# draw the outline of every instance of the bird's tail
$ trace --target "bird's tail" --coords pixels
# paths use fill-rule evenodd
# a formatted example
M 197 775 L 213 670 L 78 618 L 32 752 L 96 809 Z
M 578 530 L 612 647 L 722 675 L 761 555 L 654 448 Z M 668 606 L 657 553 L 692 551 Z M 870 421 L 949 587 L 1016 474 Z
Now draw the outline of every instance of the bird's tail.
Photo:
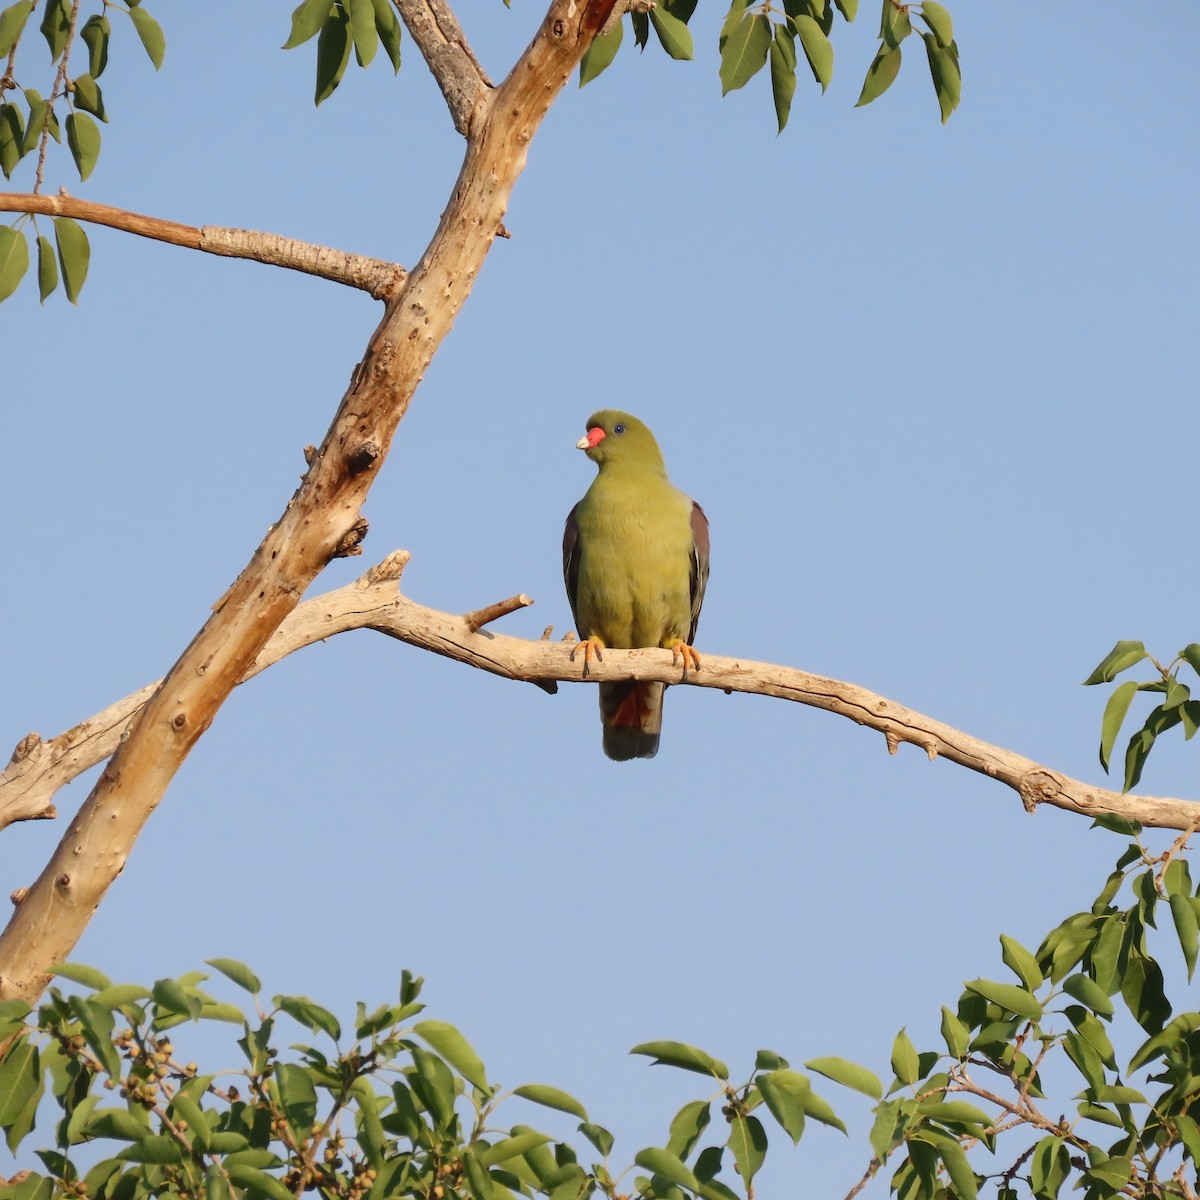
M 603 750 L 610 759 L 622 761 L 638 758 L 652 758 L 657 752 L 660 740 L 664 684 L 651 682 L 601 683 L 598 689 L 603 728 Z

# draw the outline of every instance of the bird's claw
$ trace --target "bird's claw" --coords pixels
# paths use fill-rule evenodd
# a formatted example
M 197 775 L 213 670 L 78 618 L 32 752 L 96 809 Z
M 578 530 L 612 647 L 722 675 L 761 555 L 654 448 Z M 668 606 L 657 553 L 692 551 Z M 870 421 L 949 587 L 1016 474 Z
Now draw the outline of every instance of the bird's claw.
M 570 660 L 574 663 L 576 651 L 582 648 L 584 657 L 583 678 L 588 678 L 590 674 L 590 662 L 593 656 L 599 662 L 603 662 L 603 644 L 598 638 L 590 637 L 581 640 L 572 647 L 570 654 Z
M 694 648 L 681 639 L 677 639 L 670 646 L 674 663 L 682 660 L 683 672 L 683 679 L 686 680 L 689 668 L 698 673 L 702 667 L 700 657 Z

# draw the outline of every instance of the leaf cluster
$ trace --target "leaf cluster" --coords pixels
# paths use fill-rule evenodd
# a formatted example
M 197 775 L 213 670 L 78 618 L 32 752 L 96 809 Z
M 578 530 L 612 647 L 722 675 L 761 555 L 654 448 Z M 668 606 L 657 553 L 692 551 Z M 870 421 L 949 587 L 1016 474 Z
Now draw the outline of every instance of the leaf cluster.
M 1131 837 L 1090 908 L 1057 924 L 1034 951 L 1001 934 L 1000 957 L 1008 976 L 968 981 L 955 1005 L 941 1008 L 941 1046 L 921 1049 L 902 1028 L 891 1045 L 889 1086 L 873 1070 L 841 1057 L 812 1057 L 798 1071 L 777 1051 L 759 1050 L 748 1078 L 735 1079 L 724 1062 L 698 1047 L 667 1039 L 639 1044 L 631 1052 L 709 1080 L 707 1094 L 679 1108 L 662 1144 L 640 1149 L 624 1173 L 612 1169 L 613 1136 L 572 1096 L 549 1084 L 526 1084 L 504 1094 L 456 1027 L 422 1016 L 421 981 L 404 972 L 397 1002 L 369 1011 L 360 1003 L 352 1030 L 307 997 L 279 995 L 265 1004 L 259 979 L 240 962 L 215 958 L 209 965 L 251 995 L 253 1013 L 209 995 L 199 972 L 145 986 L 116 984 L 92 968 L 65 964 L 57 974 L 87 990 L 66 996 L 57 986 L 34 1014 L 19 1000 L 0 1004 L 0 1037 L 10 1041 L 0 1065 L 0 1125 L 14 1153 L 51 1102 L 61 1114 L 53 1125 L 53 1148 L 37 1152 L 41 1167 L 0 1184 L 0 1200 L 139 1200 L 152 1196 L 213 1200 L 283 1200 L 309 1190 L 339 1200 L 411 1196 L 429 1200 L 584 1200 L 588 1197 L 723 1200 L 749 1197 L 777 1131 L 796 1145 L 812 1122 L 846 1133 L 844 1121 L 812 1084 L 816 1075 L 873 1101 L 865 1183 L 886 1168 L 898 1200 L 973 1200 L 987 1187 L 1001 1200 L 1049 1200 L 1079 1189 L 1087 1200 L 1189 1196 L 1200 1159 L 1200 1011 L 1174 1011 L 1151 943 L 1177 946 L 1190 981 L 1200 946 L 1200 901 L 1179 839 L 1165 854 L 1151 855 L 1134 824 L 1109 817 L 1098 823 Z M 178 1059 L 168 1030 L 202 1020 L 240 1026 L 241 1066 L 211 1074 Z M 525 1125 L 499 1126 L 496 1110 L 510 1096 L 578 1118 L 579 1146 Z M 276 1043 L 286 1017 L 316 1038 L 281 1055 Z M 1071 1102 L 1047 1100 L 1047 1080 L 1065 1077 L 1078 1088 Z M 1133 1052 L 1118 1053 L 1115 1031 L 1141 1030 Z M 1169 910 L 1173 933 L 1159 932 L 1159 919 Z
M 390 0 L 302 0 L 292 13 L 290 33 L 282 48 L 291 49 L 317 37 L 315 100 L 317 106 L 335 91 L 344 77 L 353 50 L 357 65 L 362 68 L 369 67 L 381 45 L 397 73 L 401 64 L 401 25 Z
M 1182 649 L 1171 662 L 1164 666 L 1147 651 L 1142 641 L 1119 641 L 1083 682 L 1087 686 L 1113 682 L 1117 676 L 1145 662 L 1153 666 L 1156 676 L 1148 681 L 1126 680 L 1117 685 L 1109 696 L 1102 719 L 1099 755 L 1101 764 L 1108 773 L 1112 750 L 1135 697 L 1140 691 L 1159 695 L 1163 698 L 1149 713 L 1142 727 L 1132 735 L 1126 749 L 1123 791 L 1128 791 L 1137 785 L 1148 757 L 1159 735 L 1177 725 L 1183 728 L 1185 740 L 1190 740 L 1200 726 L 1200 700 L 1192 699 L 1190 686 L 1179 678 L 1184 667 L 1200 675 L 1200 643 L 1192 643 Z
M 9 179 L 23 159 L 36 154 L 35 192 L 40 190 L 44 164 L 50 141 L 62 144 L 63 134 L 81 180 L 91 176 L 101 152 L 100 123 L 109 121 L 99 80 L 108 65 L 112 27 L 109 10 L 125 15 L 156 70 L 162 66 L 166 41 L 160 25 L 139 0 L 128 0 L 128 7 L 101 1 L 87 18 L 68 0 L 19 0 L 0 11 L 0 59 L 6 60 L 0 83 L 0 139 L 0 171 Z M 32 258 L 21 226 L 31 219 L 36 248 L 39 296 L 43 304 L 61 281 L 68 299 L 75 304 L 87 274 L 91 254 L 86 233 L 75 221 L 63 217 L 54 220 L 54 241 L 37 230 L 37 220 L 25 214 L 10 227 L 0 227 L 0 302 L 13 293 L 27 272 Z M 32 85 L 31 73 L 44 68 L 40 60 L 31 68 L 28 38 L 40 2 L 43 16 L 37 27 L 48 49 L 52 74 L 50 89 L 46 95 Z
M 837 11 L 847 23 L 857 16 L 858 0 L 733 0 L 719 32 L 720 76 L 723 95 L 743 87 L 768 64 L 778 131 L 782 132 L 789 119 L 797 82 L 797 66 L 803 60 L 823 93 L 833 77 L 834 51 L 830 37 Z M 880 49 L 868 71 L 857 105 L 861 106 L 880 96 L 896 78 L 902 59 L 901 44 L 913 31 L 913 13 L 928 27 L 921 34 L 944 123 L 960 102 L 961 76 L 951 16 L 943 5 L 933 2 L 912 5 L 882 0 Z M 652 27 L 661 46 L 674 59 L 692 59 L 693 43 L 688 24 L 696 7 L 696 0 L 664 0 L 647 14 L 633 11 L 629 16 L 636 46 L 644 50 Z M 580 86 L 590 82 L 612 63 L 624 39 L 621 23 L 595 40 L 585 55 L 580 70 Z

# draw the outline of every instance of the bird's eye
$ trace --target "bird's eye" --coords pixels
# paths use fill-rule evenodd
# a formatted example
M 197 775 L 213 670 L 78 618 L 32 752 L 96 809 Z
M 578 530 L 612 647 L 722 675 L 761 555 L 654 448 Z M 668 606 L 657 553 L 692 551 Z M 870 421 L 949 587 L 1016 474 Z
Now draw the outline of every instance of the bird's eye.
M 613 430 L 614 434 L 620 434 L 624 432 L 625 428 L 623 424 L 619 423 L 615 425 Z

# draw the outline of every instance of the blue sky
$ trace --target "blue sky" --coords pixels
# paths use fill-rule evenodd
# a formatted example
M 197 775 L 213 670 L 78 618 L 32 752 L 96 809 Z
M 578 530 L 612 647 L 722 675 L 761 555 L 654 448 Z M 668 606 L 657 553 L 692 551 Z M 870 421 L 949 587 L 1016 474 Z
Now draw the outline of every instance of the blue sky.
M 842 677 L 1072 775 L 1101 782 L 1096 747 L 1103 696 L 1078 684 L 1118 638 L 1141 638 L 1166 657 L 1200 636 L 1193 530 L 1200 255 L 1196 5 L 1171 1 L 1120 12 L 1060 4 L 1017 14 L 962 0 L 953 6 L 964 77 L 962 109 L 944 127 L 917 47 L 891 92 L 865 110 L 852 108 L 876 42 L 874 5 L 836 32 L 835 80 L 824 99 L 802 78 L 787 131 L 777 138 L 766 77 L 721 100 L 715 48 L 720 6 L 699 6 L 694 64 L 625 50 L 601 80 L 563 94 L 534 143 L 498 245 L 416 397 L 364 512 L 372 525 L 362 559 L 333 564 L 312 591 L 339 586 L 398 546 L 413 552 L 403 587 L 417 601 L 462 612 L 522 590 L 538 602 L 500 627 L 517 636 L 570 627 L 558 557 L 563 517 L 593 476 L 574 444 L 593 409 L 626 407 L 655 429 L 675 482 L 703 503 L 712 523 L 712 575 L 696 646 Z M 662 750 L 654 762 L 608 763 L 591 688 L 564 686 L 556 698 L 360 632 L 303 651 L 237 691 L 181 772 L 76 954 L 121 979 L 151 980 L 223 954 L 250 962 L 272 990 L 306 993 L 342 1013 L 393 997 L 403 966 L 426 976 L 431 1015 L 458 1024 L 502 1083 L 554 1082 L 618 1135 L 615 1160 L 631 1161 L 702 1083 L 627 1056 L 633 1043 L 661 1037 L 693 1042 L 748 1072 L 759 1046 L 800 1060 L 840 1053 L 883 1071 L 898 1026 L 933 1048 L 939 1008 L 976 975 L 1000 977 L 999 931 L 1029 943 L 1092 898 L 1120 844 L 1057 811 L 1026 815 L 1010 791 L 827 715 L 778 702 L 676 687 L 667 696 Z M 374 302 L 335 285 L 94 230 L 91 274 L 78 309 L 25 288 L 0 309 L 9 435 L 0 506 L 7 542 L 0 731 L 52 735 L 165 672 L 283 507 L 378 318 Z M 169 44 L 158 76 L 119 23 L 104 91 L 111 120 L 95 175 L 81 186 L 65 153 L 51 161 L 47 186 L 183 222 L 260 228 L 412 264 L 434 230 L 463 147 L 411 43 L 398 79 L 381 60 L 312 109 L 312 46 L 284 53 L 289 5 L 155 6 Z M 867 1146 L 818 1127 L 768 1168 L 774 1185 L 843 1196 L 866 1166 Z M 464 3 L 459 14 L 481 60 L 498 80 L 541 20 L 538 3 Z M 61 832 L 63 821 L 13 827 L 0 842 L 4 891 L 31 881 Z M 1145 791 L 1196 797 L 1195 751 L 1170 741 L 1150 761 Z M 862 1127 L 862 1110 L 831 1086 L 825 1093 Z M 81 779 L 58 798 L 65 815 L 87 794 Z M 552 1122 L 514 1102 L 510 1121 Z

